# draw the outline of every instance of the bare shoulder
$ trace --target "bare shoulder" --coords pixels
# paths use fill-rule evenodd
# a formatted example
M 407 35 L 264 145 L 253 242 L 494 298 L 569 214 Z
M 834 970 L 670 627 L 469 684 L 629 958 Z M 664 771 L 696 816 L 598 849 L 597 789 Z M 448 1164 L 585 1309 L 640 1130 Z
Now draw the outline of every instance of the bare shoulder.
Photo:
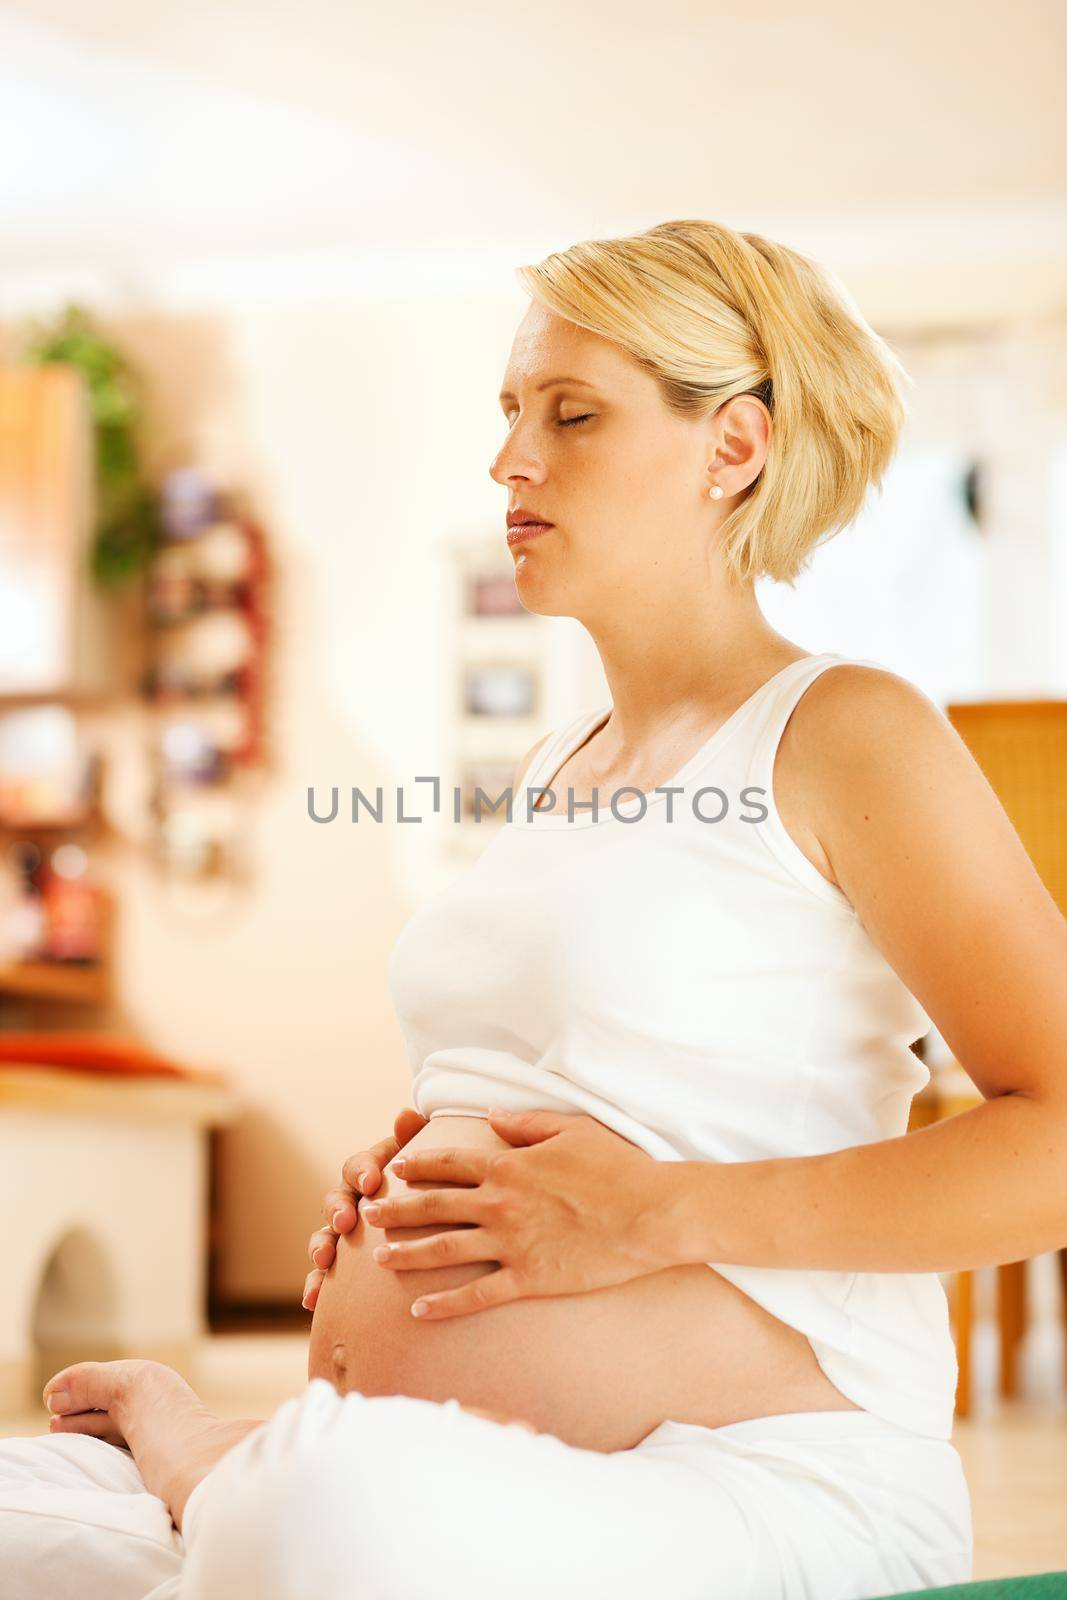
M 822 768 L 845 760 L 850 764 L 863 755 L 881 764 L 914 759 L 916 742 L 922 745 L 929 741 L 943 750 L 951 745 L 963 745 L 944 712 L 915 684 L 888 669 L 845 662 L 819 674 L 798 701 L 786 730 L 793 744 L 818 757 Z
M 810 807 L 812 825 L 831 823 L 833 802 L 855 792 L 858 785 L 883 783 L 889 789 L 920 789 L 949 763 L 962 761 L 974 767 L 972 757 L 942 709 L 914 683 L 887 669 L 846 662 L 821 673 L 800 697 L 783 732 L 776 776 Z
M 820 673 L 799 699 L 783 731 L 775 766 L 775 801 L 782 821 L 806 855 L 829 882 L 850 893 L 835 865 L 835 842 L 841 859 L 840 832 L 845 823 L 870 820 L 870 805 L 880 793 L 886 802 L 920 792 L 944 770 L 946 758 L 974 763 L 943 711 L 917 685 L 887 669 L 846 662 Z

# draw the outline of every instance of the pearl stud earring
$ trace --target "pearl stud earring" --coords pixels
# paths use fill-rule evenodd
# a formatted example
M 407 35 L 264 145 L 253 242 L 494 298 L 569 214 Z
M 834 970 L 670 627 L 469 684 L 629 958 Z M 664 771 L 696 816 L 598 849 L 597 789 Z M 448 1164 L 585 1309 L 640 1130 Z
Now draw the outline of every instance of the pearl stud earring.
M 724 491 L 718 484 L 711 486 L 708 492 L 710 498 L 718 500 L 723 497 Z

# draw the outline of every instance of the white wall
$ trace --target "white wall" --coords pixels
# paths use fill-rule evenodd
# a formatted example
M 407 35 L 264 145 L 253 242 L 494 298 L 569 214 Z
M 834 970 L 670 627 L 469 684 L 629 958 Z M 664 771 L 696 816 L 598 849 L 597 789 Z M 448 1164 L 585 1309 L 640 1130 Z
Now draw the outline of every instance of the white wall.
M 154 466 L 194 461 L 247 492 L 270 537 L 279 573 L 272 734 L 277 762 L 251 824 L 259 871 L 254 893 L 202 918 L 175 901 L 138 856 L 120 860 L 120 981 L 129 1018 L 162 1048 L 230 1068 L 248 1109 L 225 1143 L 224 1285 L 236 1297 L 298 1299 L 318 1197 L 348 1152 L 386 1133 L 409 1082 L 384 980 L 389 951 L 417 896 L 410 844 L 388 828 L 316 827 L 305 815 L 306 786 L 394 783 L 442 764 L 434 675 L 442 669 L 435 550 L 452 533 L 501 524 L 504 497 L 487 472 L 503 426 L 494 397 L 523 304 L 510 269 L 576 238 L 648 226 L 664 217 L 706 215 L 783 238 L 839 271 L 876 327 L 984 327 L 1061 313 L 1067 246 L 1065 105 L 1059 67 L 1064 16 L 1035 0 L 1016 8 L 1006 35 L 998 8 L 972 8 L 966 21 L 910 3 L 857 23 L 853 6 L 727 8 L 697 19 L 690 5 L 590 7 L 582 30 L 571 7 L 460 18 L 417 2 L 397 22 L 315 0 L 299 8 L 42 0 L 0 18 L 0 135 L 17 156 L 0 179 L 0 355 L 16 353 L 19 319 L 77 294 L 103 317 L 149 378 Z M 1005 511 L 997 587 L 976 575 L 966 531 L 950 512 L 950 466 L 937 453 L 917 459 L 861 534 L 826 551 L 825 583 L 804 596 L 767 595 L 772 620 L 807 646 L 886 656 L 934 690 L 988 641 L 990 617 L 972 621 L 979 588 L 999 632 L 994 677 L 1017 661 L 1009 630 L 1025 640 L 1032 675 L 1064 670 L 1062 629 L 1034 633 L 1010 602 L 1013 581 L 1037 605 L 1046 556 L 1015 558 L 1017 528 Z M 878 634 L 849 632 L 858 582 L 885 586 Z M 133 818 L 141 801 L 133 761 L 118 766 L 114 806 Z M 118 755 L 137 744 L 134 713 L 111 726 Z M 1067 607 L 1061 531 L 1049 590 Z M 941 529 L 934 583 L 922 560 Z

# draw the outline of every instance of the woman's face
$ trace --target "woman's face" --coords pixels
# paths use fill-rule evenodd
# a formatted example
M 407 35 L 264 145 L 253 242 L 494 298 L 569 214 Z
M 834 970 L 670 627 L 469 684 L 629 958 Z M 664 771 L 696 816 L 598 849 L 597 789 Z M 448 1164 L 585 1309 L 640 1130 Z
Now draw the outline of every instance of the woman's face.
M 627 599 L 669 596 L 697 576 L 706 583 L 710 543 L 732 495 L 759 474 L 750 439 L 741 443 L 726 425 L 728 410 L 743 434 L 759 402 L 722 408 L 713 419 L 681 419 L 668 411 L 657 382 L 614 342 L 583 329 L 533 302 L 516 333 L 500 398 L 508 433 L 489 470 L 494 480 L 508 490 L 508 510 L 526 509 L 554 525 L 551 529 L 512 546 L 519 595 L 527 610 L 593 619 L 607 607 Z M 708 500 L 712 463 L 726 490 L 723 501 Z

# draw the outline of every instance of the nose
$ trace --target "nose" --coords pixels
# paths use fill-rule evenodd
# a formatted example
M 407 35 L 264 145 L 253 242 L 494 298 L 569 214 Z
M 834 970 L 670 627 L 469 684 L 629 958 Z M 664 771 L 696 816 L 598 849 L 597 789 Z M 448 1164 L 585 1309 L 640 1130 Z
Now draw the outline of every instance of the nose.
M 533 482 L 542 482 L 545 475 L 543 463 L 535 452 L 526 445 L 517 424 L 511 431 L 501 448 L 490 463 L 489 472 L 492 479 L 502 486 L 507 486 L 514 481 Z

